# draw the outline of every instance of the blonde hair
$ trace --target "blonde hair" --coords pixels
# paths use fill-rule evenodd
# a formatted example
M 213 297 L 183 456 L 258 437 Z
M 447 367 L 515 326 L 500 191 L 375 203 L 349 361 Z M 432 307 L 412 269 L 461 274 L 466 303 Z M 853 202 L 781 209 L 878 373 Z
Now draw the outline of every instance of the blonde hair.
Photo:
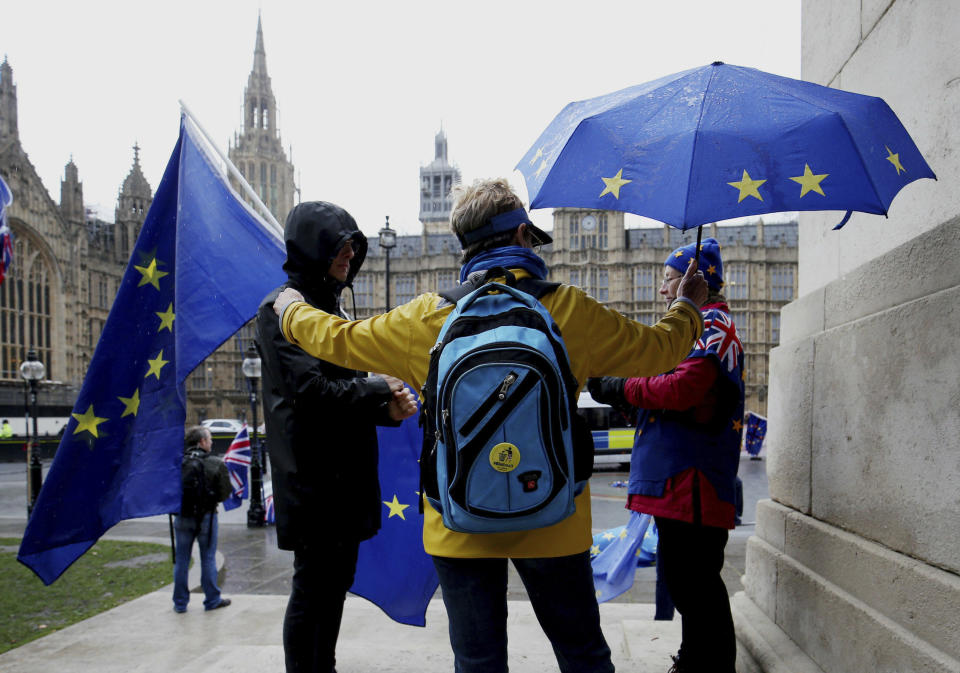
M 450 222 L 452 231 L 459 237 L 482 226 L 496 215 L 524 207 L 523 203 L 504 178 L 480 179 L 465 187 L 458 184 L 452 191 L 454 202 Z M 463 252 L 463 261 L 467 261 L 480 251 L 506 245 L 514 237 L 514 232 L 507 232 L 470 244 Z

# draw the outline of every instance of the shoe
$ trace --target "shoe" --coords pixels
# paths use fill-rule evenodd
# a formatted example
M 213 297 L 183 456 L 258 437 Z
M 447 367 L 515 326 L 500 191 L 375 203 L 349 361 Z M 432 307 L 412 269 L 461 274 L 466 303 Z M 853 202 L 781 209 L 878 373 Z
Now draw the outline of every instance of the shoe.
M 181 608 L 174 605 L 173 610 L 174 612 L 180 614 L 187 612 L 187 608 L 185 607 Z
M 227 598 L 223 598 L 218 604 L 210 608 L 206 608 L 207 611 L 214 610 L 225 607 L 231 605 L 231 599 Z

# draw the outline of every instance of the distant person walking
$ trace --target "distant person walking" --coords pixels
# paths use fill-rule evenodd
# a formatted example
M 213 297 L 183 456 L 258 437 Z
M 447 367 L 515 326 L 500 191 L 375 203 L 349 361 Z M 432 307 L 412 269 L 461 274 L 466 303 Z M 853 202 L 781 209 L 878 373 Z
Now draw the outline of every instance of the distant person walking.
M 3 419 L 2 424 L 0 427 L 0 439 L 7 439 L 13 437 L 13 431 L 8 419 Z
M 204 610 L 212 610 L 228 606 L 232 602 L 227 598 L 222 598 L 217 582 L 217 573 L 215 560 L 218 530 L 217 505 L 231 495 L 232 490 L 227 467 L 219 457 L 211 455 L 212 439 L 210 431 L 203 426 L 193 426 L 187 430 L 185 438 L 186 447 L 182 467 L 182 480 L 183 494 L 180 511 L 174 518 L 175 542 L 174 585 L 173 598 L 175 613 L 186 613 L 189 600 L 188 571 L 194 540 L 199 544 L 201 567 L 201 585 L 205 595 Z

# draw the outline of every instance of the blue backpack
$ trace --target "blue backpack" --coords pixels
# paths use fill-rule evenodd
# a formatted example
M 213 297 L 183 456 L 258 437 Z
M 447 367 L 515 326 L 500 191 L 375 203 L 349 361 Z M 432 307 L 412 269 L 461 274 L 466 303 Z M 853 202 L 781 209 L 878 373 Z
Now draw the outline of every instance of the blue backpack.
M 572 374 L 566 349 L 555 321 L 538 299 L 560 285 L 532 279 L 517 280 L 506 268 L 490 269 L 478 283 L 463 285 L 441 296 L 456 305 L 444 323 L 433 349 L 423 395 L 424 444 L 421 455 L 421 488 L 434 508 L 442 513 L 444 525 L 451 530 L 470 533 L 492 533 L 534 529 L 556 524 L 575 511 L 574 497 L 582 491 L 592 469 L 592 438 L 576 411 L 577 383 Z M 507 285 L 487 281 L 493 277 L 505 277 Z

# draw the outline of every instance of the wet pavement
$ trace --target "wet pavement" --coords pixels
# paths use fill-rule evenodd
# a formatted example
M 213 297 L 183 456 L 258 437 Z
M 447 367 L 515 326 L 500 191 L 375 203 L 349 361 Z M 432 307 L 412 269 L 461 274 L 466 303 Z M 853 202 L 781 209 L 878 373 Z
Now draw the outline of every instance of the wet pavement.
M 250 528 L 246 526 L 246 506 L 229 512 L 221 512 L 218 549 L 223 558 L 220 578 L 222 592 L 227 596 L 234 594 L 289 595 L 293 553 L 277 549 L 275 528 Z M 723 576 L 730 595 L 743 589 L 740 580 L 744 572 L 746 539 L 752 534 L 757 501 L 768 496 L 765 461 L 753 461 L 743 453 L 740 465 L 740 475 L 744 484 L 744 523 L 730 533 Z M 0 463 L 0 537 L 21 537 L 26 524 L 25 465 L 15 463 Z M 594 533 L 625 524 L 629 515 L 625 509 L 626 489 L 615 485 L 628 479 L 626 472 L 597 472 L 591 480 Z M 147 540 L 169 545 L 169 526 L 166 515 L 122 522 L 109 531 L 105 537 Z M 655 568 L 638 568 L 633 588 L 609 602 L 618 603 L 654 603 Z M 511 566 L 507 599 L 525 601 L 527 597 L 521 582 Z

